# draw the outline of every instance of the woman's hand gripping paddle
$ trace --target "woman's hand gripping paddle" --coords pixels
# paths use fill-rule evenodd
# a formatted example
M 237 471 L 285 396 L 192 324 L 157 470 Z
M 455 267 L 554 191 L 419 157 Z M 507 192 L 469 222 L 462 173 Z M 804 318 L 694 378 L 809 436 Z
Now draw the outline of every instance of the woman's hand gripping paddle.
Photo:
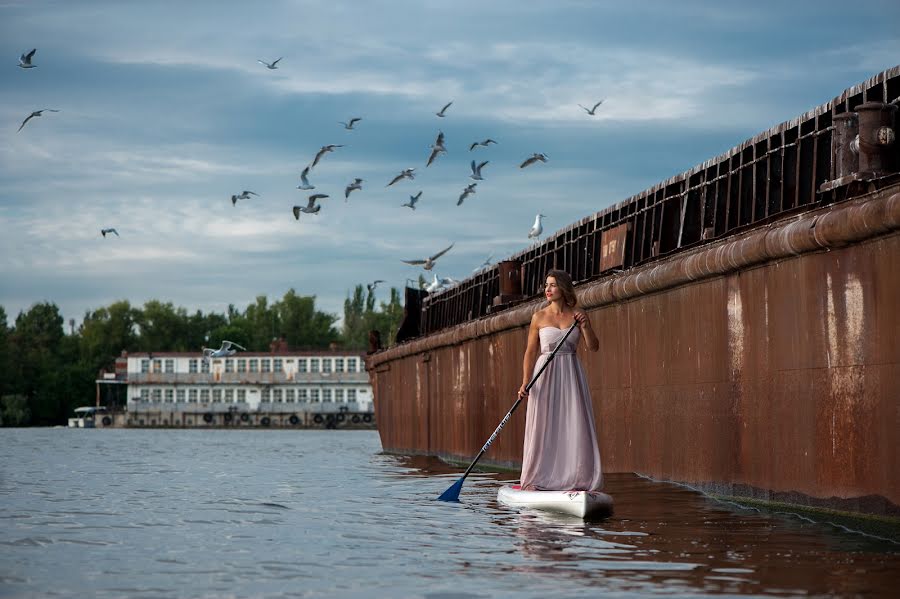
M 461 478 L 457 480 L 454 484 L 437 498 L 442 501 L 459 502 L 459 495 L 465 480 L 484 453 L 485 453 L 521 402 L 523 398 L 519 397 L 507 413 L 493 433 L 484 445 L 474 460 L 467 469 Z M 563 337 L 558 343 L 548 358 L 544 363 L 525 388 L 526 394 L 532 387 L 538 378 L 554 358 L 557 352 L 569 335 L 578 325 L 577 319 L 567 331 Z

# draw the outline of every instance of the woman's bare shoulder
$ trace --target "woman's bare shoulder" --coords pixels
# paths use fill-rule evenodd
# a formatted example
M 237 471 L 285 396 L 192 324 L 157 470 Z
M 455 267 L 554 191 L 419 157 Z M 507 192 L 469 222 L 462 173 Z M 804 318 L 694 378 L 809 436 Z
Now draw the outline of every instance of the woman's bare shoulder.
M 533 313 L 531 319 L 531 324 L 535 326 L 541 325 L 547 322 L 547 307 L 538 310 Z

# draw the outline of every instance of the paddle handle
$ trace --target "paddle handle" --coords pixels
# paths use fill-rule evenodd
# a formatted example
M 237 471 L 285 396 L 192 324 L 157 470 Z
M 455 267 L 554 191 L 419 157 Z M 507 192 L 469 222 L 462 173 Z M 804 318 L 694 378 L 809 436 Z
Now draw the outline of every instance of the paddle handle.
M 522 401 L 522 397 L 518 397 L 516 401 L 506 414 L 473 461 L 462 476 L 461 480 L 466 478 L 480 459 L 490 446 L 511 417 L 513 413 Z M 538 378 L 543 372 L 554 358 L 558 351 L 572 331 L 578 326 L 577 319 L 570 327 L 538 371 L 534 375 L 525 388 L 526 393 L 532 388 Z

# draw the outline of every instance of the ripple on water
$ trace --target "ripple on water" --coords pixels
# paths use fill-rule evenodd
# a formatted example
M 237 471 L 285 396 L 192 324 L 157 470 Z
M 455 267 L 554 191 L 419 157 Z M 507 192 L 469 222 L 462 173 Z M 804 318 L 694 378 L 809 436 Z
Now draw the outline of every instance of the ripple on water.
M 0 437 L 5 472 L 4 513 L 0 519 L 0 571 L 16 573 L 1 579 L 0 594 L 155 597 L 210 596 L 288 597 L 297 594 L 350 597 L 422 597 L 448 599 L 524 595 L 531 597 L 617 594 L 625 596 L 877 593 L 890 590 L 898 576 L 896 549 L 826 527 L 714 502 L 687 489 L 624 475 L 607 475 L 607 491 L 616 498 L 615 515 L 598 523 L 511 509 L 496 503 L 496 488 L 511 475 L 474 472 L 466 481 L 458 505 L 436 501 L 437 496 L 459 479 L 461 469 L 430 458 L 381 454 L 377 433 L 341 431 L 94 431 L 74 436 L 70 431 L 14 430 Z

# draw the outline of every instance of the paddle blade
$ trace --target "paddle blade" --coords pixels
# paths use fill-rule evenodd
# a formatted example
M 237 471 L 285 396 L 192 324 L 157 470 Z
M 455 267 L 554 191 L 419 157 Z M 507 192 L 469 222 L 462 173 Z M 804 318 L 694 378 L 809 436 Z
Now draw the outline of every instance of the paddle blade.
M 438 500 L 450 502 L 459 502 L 459 495 L 463 485 L 464 481 L 464 477 L 458 480 L 441 495 L 438 498 Z

